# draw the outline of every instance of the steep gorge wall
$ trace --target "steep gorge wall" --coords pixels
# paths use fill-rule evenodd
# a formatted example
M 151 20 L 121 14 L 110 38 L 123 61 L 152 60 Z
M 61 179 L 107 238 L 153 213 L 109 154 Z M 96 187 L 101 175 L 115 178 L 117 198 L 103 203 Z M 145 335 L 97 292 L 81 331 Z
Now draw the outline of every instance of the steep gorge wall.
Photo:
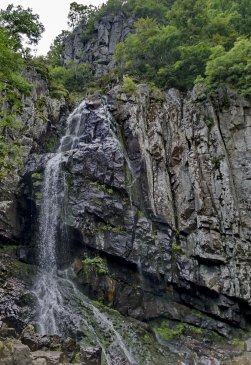
M 169 90 L 163 102 L 156 100 L 147 87 L 142 85 L 135 96 L 129 97 L 115 89 L 110 92 L 107 107 L 102 98 L 88 101 L 89 113 L 82 122 L 81 149 L 67 155 L 64 167 L 68 189 L 66 223 L 70 232 L 72 244 L 83 256 L 89 249 L 106 258 L 109 270 L 105 275 L 91 277 L 84 274 L 84 268 L 81 262 L 75 262 L 80 282 L 95 297 L 102 297 L 108 304 L 113 305 L 124 313 L 140 319 L 149 319 L 163 315 L 170 318 L 188 321 L 187 304 L 228 323 L 243 327 L 249 324 L 250 286 L 249 254 L 250 234 L 248 205 L 250 197 L 249 170 L 250 106 L 248 102 L 233 95 L 227 95 L 221 100 L 199 99 L 195 92 L 183 97 L 177 90 Z M 227 332 L 226 328 L 218 328 L 219 332 Z
M 249 257 L 250 233 L 250 103 L 229 92 L 211 99 L 200 91 L 194 91 L 185 95 L 175 90 L 168 91 L 163 97 L 142 84 L 132 96 L 124 94 L 119 87 L 112 88 L 107 99 L 93 96 L 87 103 L 88 112 L 82 121 L 80 149 L 72 153 L 66 153 L 63 167 L 67 184 L 66 213 L 62 218 L 68 229 L 76 270 L 79 274 L 79 283 L 91 296 L 102 299 L 125 314 L 141 319 L 148 319 L 163 316 L 195 323 L 189 307 L 196 308 L 223 322 L 243 327 L 249 325 L 251 303 Z M 133 27 L 133 22 L 122 15 L 105 17 L 96 24 L 94 37 L 90 42 L 84 43 L 81 28 L 77 28 L 66 42 L 63 56 L 64 62 L 73 59 L 79 62 L 89 62 L 94 66 L 96 76 L 105 75 L 113 66 L 112 56 L 117 42 L 123 40 Z M 107 273 L 89 275 L 82 261 L 86 254 L 101 255 L 107 263 Z M 26 175 L 31 175 L 30 200 L 35 200 L 34 193 L 38 188 L 31 185 L 39 183 L 32 178 L 33 173 L 41 170 L 45 157 L 34 154 Z M 228 334 L 229 328 L 216 322 L 211 325 L 221 333 Z M 34 201 L 38 211 L 40 201 Z
M 134 271 L 154 276 L 162 297 L 166 295 L 172 300 L 190 305 L 233 324 L 244 326 L 249 321 L 250 291 L 249 247 L 250 243 L 250 175 L 250 103 L 229 92 L 210 99 L 199 90 L 183 95 L 174 89 L 165 94 L 164 100 L 159 100 L 144 86 L 140 86 L 136 94 L 130 97 L 120 92 L 118 87 L 111 91 L 109 97 L 109 110 L 115 124 L 115 132 L 109 135 L 105 121 L 87 121 L 85 127 L 87 133 L 85 151 L 72 156 L 68 161 L 70 217 L 67 224 L 77 230 L 76 236 L 84 244 L 113 257 L 123 258 L 118 267 L 131 263 Z M 95 37 L 84 45 L 81 39 L 81 28 L 76 29 L 71 38 L 75 40 L 65 44 L 64 61 L 71 59 L 92 64 L 97 77 L 106 73 L 114 66 L 112 59 L 116 43 L 124 39 L 133 28 L 133 19 L 127 19 L 122 14 L 103 18 L 95 26 Z M 143 317 L 153 316 L 134 302 L 132 311 Z M 156 312 L 171 311 L 162 303 Z M 116 293 L 112 301 L 119 307 L 118 296 L 123 294 Z M 107 284 L 110 293 L 114 284 Z M 152 305 L 153 313 L 158 306 Z M 138 298 L 134 290 L 132 297 Z M 126 280 L 122 274 L 121 283 Z M 109 142 L 105 141 L 108 132 Z M 90 108 L 95 108 L 95 101 Z M 109 227 L 102 229 L 102 224 Z M 145 297 L 143 302 L 150 302 Z

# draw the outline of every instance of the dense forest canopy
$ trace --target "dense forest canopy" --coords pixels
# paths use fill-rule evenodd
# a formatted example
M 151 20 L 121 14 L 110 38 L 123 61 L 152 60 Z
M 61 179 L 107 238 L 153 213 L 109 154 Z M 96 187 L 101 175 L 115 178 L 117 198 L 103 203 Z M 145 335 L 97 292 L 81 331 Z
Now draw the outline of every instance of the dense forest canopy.
M 246 0 L 231 1 L 217 0 L 191 0 L 161 1 L 156 5 L 156 9 L 162 8 L 159 14 L 151 10 L 154 6 L 154 2 L 150 0 L 146 2 L 129 0 L 125 6 L 134 4 L 135 14 L 141 16 L 136 22 L 136 32 L 128 37 L 125 42 L 118 46 L 116 55 L 120 71 L 125 72 L 139 80 L 151 82 L 162 88 L 175 87 L 184 90 L 191 89 L 196 82 L 204 82 L 211 92 L 221 86 L 227 86 L 236 90 L 243 95 L 250 95 L 251 44 L 250 40 L 251 18 L 251 10 Z M 147 17 L 141 17 L 147 13 Z

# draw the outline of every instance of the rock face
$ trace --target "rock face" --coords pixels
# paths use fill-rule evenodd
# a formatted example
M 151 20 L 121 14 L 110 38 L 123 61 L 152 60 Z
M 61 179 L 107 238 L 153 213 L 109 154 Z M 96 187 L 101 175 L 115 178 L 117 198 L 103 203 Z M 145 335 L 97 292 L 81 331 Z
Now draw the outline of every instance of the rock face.
M 114 65 L 113 57 L 116 45 L 124 40 L 128 34 L 132 32 L 133 30 L 134 19 L 125 17 L 123 13 L 116 15 L 109 15 L 102 18 L 94 25 L 94 31 L 91 38 L 83 34 L 83 28 L 81 25 L 74 30 L 65 40 L 63 46 L 63 55 L 62 61 L 64 65 L 73 60 L 79 63 L 87 63 L 93 66 L 95 76 L 102 76 L 111 70 Z
M 230 94 L 211 100 L 196 91 L 185 96 L 172 89 L 161 100 L 143 84 L 132 97 L 120 92 L 118 87 L 112 90 L 107 100 L 98 97 L 88 101 L 85 112 L 81 117 L 80 142 L 79 148 L 66 153 L 62 167 L 67 185 L 65 192 L 65 213 L 61 220 L 68 230 L 72 256 L 76 258 L 74 266 L 80 284 L 92 297 L 102 299 L 105 303 L 115 307 L 122 313 L 143 320 L 164 316 L 210 328 L 228 337 L 231 332 L 228 324 L 246 328 L 250 322 L 250 274 L 249 266 L 250 216 L 249 210 L 250 190 L 249 177 L 250 151 L 250 106 L 247 101 Z M 191 314 L 190 306 L 215 318 L 208 321 Z
M 143 319 L 164 315 L 176 319 L 187 320 L 186 306 L 192 306 L 227 323 L 243 327 L 250 323 L 250 306 L 251 302 L 249 253 L 250 237 L 250 168 L 251 128 L 250 105 L 247 101 L 229 93 L 210 100 L 201 92 L 193 92 L 185 96 L 172 89 L 161 99 L 142 85 L 134 96 L 123 95 L 116 88 L 110 92 L 107 110 L 95 103 L 89 105 L 89 117 L 84 121 L 83 142 L 80 150 L 69 156 L 65 168 L 68 184 L 68 212 L 66 221 L 75 249 L 85 247 L 86 254 L 102 256 L 107 266 L 107 272 L 98 273 L 98 265 L 87 266 L 80 261 L 75 261 L 80 283 L 95 297 L 100 297 L 124 313 Z M 94 39 L 85 43 L 81 37 L 81 26 L 64 44 L 64 61 L 73 60 L 92 64 L 98 77 L 107 73 L 113 65 L 112 56 L 117 42 L 124 39 L 133 28 L 133 21 L 120 16 L 102 18 L 95 27 Z M 217 330 L 226 334 L 228 330 L 224 327 Z
M 229 92 L 210 99 L 198 89 L 185 95 L 173 89 L 163 94 L 140 84 L 133 95 L 126 95 L 119 86 L 114 87 L 106 97 L 94 96 L 87 100 L 84 112 L 77 118 L 79 134 L 77 138 L 79 145 L 73 149 L 65 148 L 61 164 L 63 179 L 63 205 L 58 226 L 58 256 L 62 254 L 62 247 L 70 246 L 71 255 L 62 258 L 62 266 L 71 264 L 77 276 L 78 287 L 92 298 L 97 299 L 125 315 L 144 321 L 168 319 L 183 322 L 230 337 L 233 327 L 249 328 L 251 318 L 250 257 L 251 157 L 251 107 L 249 102 Z M 37 221 L 41 200 L 42 174 L 46 163 L 56 149 L 61 128 L 65 127 L 65 116 L 67 109 L 63 101 L 51 100 L 46 83 L 36 74 L 30 74 L 31 78 L 37 85 L 31 98 L 26 99 L 22 121 L 26 130 L 23 137 L 24 155 L 24 172 L 21 178 L 17 171 L 7 177 L 0 188 L 0 243 L 25 242 L 30 250 L 20 247 L 16 253 L 27 271 L 31 270 L 25 262 L 35 262 L 33 251 Z M 63 58 L 64 64 L 71 60 L 93 64 L 95 76 L 103 76 L 112 69 L 115 45 L 133 30 L 133 21 L 121 15 L 104 17 L 96 24 L 93 39 L 86 41 L 79 28 L 65 41 Z M 0 257 L 1 284 L 0 293 L 0 319 L 20 331 L 29 320 L 28 307 L 35 298 L 29 297 L 26 284 L 16 278 L 18 269 L 3 245 Z M 22 340 L 33 352 L 19 342 L 13 342 L 13 347 L 0 341 L 0 349 L 10 365 L 15 364 L 15 349 L 20 350 L 27 364 L 40 364 L 59 363 L 63 358 L 61 352 L 44 353 L 43 348 L 48 340 L 33 333 L 23 332 Z M 76 359 L 88 364 L 100 364 L 100 347 L 79 349 Z M 250 354 L 246 353 L 230 363 L 235 364 L 250 360 Z M 16 273 L 9 276 L 8 267 Z M 246 351 L 251 346 L 247 342 Z

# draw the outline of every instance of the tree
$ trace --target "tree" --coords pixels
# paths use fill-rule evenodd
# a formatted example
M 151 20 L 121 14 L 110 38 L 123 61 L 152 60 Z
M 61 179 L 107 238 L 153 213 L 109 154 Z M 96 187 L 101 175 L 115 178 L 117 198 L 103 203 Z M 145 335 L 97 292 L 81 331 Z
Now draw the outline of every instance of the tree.
M 97 8 L 92 5 L 87 6 L 85 5 L 78 4 L 77 2 L 74 2 L 70 4 L 70 10 L 68 16 L 68 24 L 71 28 L 75 28 L 78 24 L 82 23 L 83 24 L 87 24 L 88 21 L 91 16 L 96 12 Z
M 78 64 L 74 61 L 70 61 L 65 67 L 58 66 L 52 69 L 51 72 L 52 83 L 57 87 L 63 87 L 69 91 L 82 91 L 87 84 L 92 80 L 92 71 L 90 66 L 86 64 Z
M 146 18 L 148 17 L 156 20 L 160 23 L 164 23 L 165 21 L 165 16 L 167 9 L 168 11 L 167 1 L 165 0 L 159 0 L 157 3 L 156 0 L 129 0 L 124 6 L 124 7 L 129 14 L 134 13 L 134 15 L 138 18 Z
M 50 49 L 47 56 L 50 64 L 54 67 L 56 66 L 60 66 L 61 64 L 61 57 L 63 49 L 63 44 L 66 37 L 69 36 L 70 32 L 63 30 L 55 39 L 50 47 Z
M 41 37 L 44 30 L 44 26 L 39 21 L 39 16 L 32 13 L 32 9 L 23 9 L 23 7 L 19 5 L 15 8 L 11 3 L 6 9 L 0 11 L 0 27 L 4 29 L 9 33 L 10 37 L 16 42 L 15 49 L 23 49 L 22 43 L 23 41 L 23 37 L 25 37 L 30 45 L 36 45 Z
M 234 89 L 239 93 L 245 96 L 251 96 L 251 40 L 246 38 L 239 38 L 235 43 L 233 48 L 227 51 L 221 46 L 216 46 L 213 52 L 207 63 L 205 72 L 206 76 L 204 81 L 213 92 L 222 86 L 228 87 Z
M 21 149 L 20 145 L 15 139 L 15 135 L 14 131 L 20 129 L 20 124 L 17 120 L 17 115 L 21 113 L 22 109 L 22 95 L 28 95 L 31 90 L 31 86 L 21 74 L 24 66 L 24 62 L 20 54 L 15 51 L 16 44 L 14 40 L 9 38 L 9 33 L 0 28 L 0 106 L 1 104 L 0 113 L 0 180 L 10 171 L 20 163 Z
M 207 1 L 203 0 L 176 0 L 170 10 L 167 12 L 166 17 L 168 24 L 175 26 L 178 29 L 183 32 L 187 42 L 193 43 L 199 37 L 201 37 L 208 22 Z
M 6 10 L 0 10 L 0 180 L 20 165 L 22 154 L 22 148 L 18 138 L 21 125 L 17 117 L 22 113 L 23 101 L 23 97 L 30 94 L 32 86 L 25 78 L 23 74 L 25 63 L 23 56 L 25 50 L 22 44 L 22 39 L 25 35 L 30 44 L 36 44 L 38 41 L 44 28 L 38 20 L 38 16 L 32 14 L 31 9 L 24 10 L 20 5 L 15 9 L 13 5 L 9 5 Z

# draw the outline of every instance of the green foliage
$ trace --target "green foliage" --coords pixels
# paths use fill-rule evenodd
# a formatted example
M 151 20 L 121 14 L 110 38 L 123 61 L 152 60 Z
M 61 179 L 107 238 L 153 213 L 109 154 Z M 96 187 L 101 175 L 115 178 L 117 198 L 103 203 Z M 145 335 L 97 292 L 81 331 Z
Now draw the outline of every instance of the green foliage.
M 70 10 L 68 16 L 68 24 L 71 28 L 75 28 L 77 26 L 81 23 L 82 25 L 86 25 L 89 19 L 92 15 L 94 15 L 97 10 L 97 8 L 92 5 L 87 6 L 85 5 L 78 4 L 77 2 L 74 2 L 70 4 Z
M 63 30 L 55 39 L 50 47 L 50 49 L 47 55 L 47 59 L 49 63 L 52 67 L 60 66 L 61 64 L 61 58 L 63 47 L 63 43 L 66 37 L 70 35 L 70 33 L 69 31 L 65 31 Z
M 185 325 L 186 324 L 182 323 L 177 324 L 179 325 L 171 326 L 171 324 L 169 321 L 165 320 L 166 321 L 162 321 L 161 325 L 158 327 L 156 327 L 154 328 L 155 332 L 165 340 L 171 340 L 174 338 L 178 337 L 184 333 L 185 329 Z
M 111 195 L 115 192 L 114 191 L 112 188 L 107 186 L 108 185 L 97 183 L 99 182 L 94 182 L 96 183 L 93 183 L 96 188 L 102 191 L 107 194 Z
M 50 72 L 50 76 L 54 83 L 54 89 L 56 84 L 58 87 L 62 87 L 69 91 L 82 91 L 86 86 L 92 79 L 92 71 L 90 66 L 86 64 L 78 64 L 73 61 L 68 63 L 65 67 L 59 66 L 52 68 Z
M 102 225 L 101 227 L 102 231 L 104 231 L 116 233 L 123 235 L 127 234 L 126 233 L 121 226 L 118 226 L 116 227 L 109 224 L 105 224 L 107 225 Z
M 205 82 L 209 88 L 214 91 L 221 86 L 226 86 L 235 89 L 241 94 L 245 96 L 251 95 L 251 39 L 241 38 L 235 42 L 234 47 L 227 51 L 226 52 L 222 46 L 215 47 L 215 48 L 207 64 L 205 75 L 206 73 Z
M 9 4 L 5 10 L 0 10 L 0 27 L 5 29 L 9 34 L 10 38 L 14 40 L 16 49 L 22 49 L 22 37 L 25 36 L 28 41 L 28 44 L 34 44 L 36 45 L 41 37 L 41 35 L 44 30 L 44 26 L 39 21 L 39 16 L 33 13 L 31 8 L 25 9 L 20 5 L 15 8 L 13 4 Z
M 172 244 L 172 252 L 178 255 L 179 253 L 179 255 L 183 254 L 183 251 L 180 245 L 181 244 L 179 244 L 175 242 L 173 243 Z
M 89 7 L 73 2 L 70 7 L 69 20 L 71 26 L 76 28 L 81 22 L 83 26 L 82 36 L 85 41 L 90 37 L 93 31 L 95 22 L 105 15 L 124 13 L 128 16 L 134 16 L 137 20 L 135 24 L 136 32 L 128 36 L 125 41 L 117 46 L 115 58 L 118 66 L 118 75 L 122 81 L 124 75 L 132 80 L 138 80 L 152 84 L 159 88 L 164 89 L 175 87 L 185 91 L 192 88 L 198 80 L 206 82 L 209 92 L 224 84 L 245 95 L 250 95 L 249 85 L 250 71 L 247 58 L 249 53 L 246 47 L 242 53 L 243 59 L 236 57 L 237 49 L 236 43 L 239 37 L 243 39 L 249 35 L 251 24 L 250 8 L 247 0 L 158 0 L 109 0 L 99 8 Z M 225 62 L 228 57 L 239 65 L 230 69 L 230 75 L 211 71 L 221 60 L 217 59 L 219 50 L 226 53 Z M 71 91 L 81 83 L 74 83 L 69 71 L 70 67 L 65 67 L 69 69 L 62 76 L 62 70 L 55 70 L 54 74 L 55 78 L 64 79 L 61 83 L 67 90 Z M 60 55 L 62 51 L 62 37 L 56 40 L 49 54 L 51 65 L 60 67 Z M 133 92 L 134 84 L 123 81 L 129 92 Z M 213 80 L 219 76 L 219 81 Z M 67 82 L 68 76 L 71 81 Z M 83 74 L 86 76 L 86 69 Z
M 117 46 L 115 58 L 117 62 L 120 75 L 126 74 L 130 77 L 152 83 L 161 88 L 169 88 L 174 87 L 184 90 L 190 89 L 198 80 L 206 82 L 209 92 L 224 85 L 236 90 L 245 96 L 251 95 L 250 84 L 251 71 L 250 64 L 250 41 L 248 37 L 250 31 L 251 21 L 250 8 L 245 0 L 232 0 L 228 1 L 220 0 L 176 0 L 168 3 L 164 1 L 154 2 L 150 0 L 145 2 L 138 0 L 129 0 L 122 6 L 124 11 L 129 9 L 141 17 L 135 24 L 136 32 L 128 36 L 125 41 Z M 244 23 L 240 20 L 245 17 Z M 161 15 L 165 14 L 165 20 Z
M 145 18 L 149 17 L 153 19 L 157 19 L 159 23 L 164 23 L 165 21 L 165 14 L 168 7 L 167 6 L 167 1 L 161 1 L 161 0 L 157 2 L 156 0 L 132 0 L 128 2 L 127 6 L 128 12 L 134 12 L 134 15 L 138 18 Z
M 74 355 L 73 360 L 74 363 L 80 363 L 81 359 L 81 355 L 80 352 L 76 352 Z
M 23 102 L 23 96 L 28 96 L 32 89 L 32 85 L 27 81 L 23 75 L 24 70 L 26 66 L 23 56 L 29 52 L 23 47 L 22 41 L 25 36 L 29 44 L 37 44 L 44 29 L 43 25 L 39 21 L 38 15 L 32 13 L 31 9 L 24 10 L 20 5 L 16 7 L 9 5 L 6 9 L 0 11 L 0 107 L 0 180 L 20 168 L 22 161 L 22 146 L 20 145 L 19 136 L 22 128 L 19 118 L 22 112 Z
M 177 338 L 183 335 L 203 338 L 213 342 L 218 343 L 225 341 L 225 339 L 214 331 L 205 329 L 204 328 L 195 326 L 184 322 L 179 323 L 172 321 L 164 320 L 160 323 L 158 322 L 153 325 L 153 329 L 155 333 L 163 339 L 169 341 Z
M 124 77 L 123 75 L 123 83 L 121 88 L 121 92 L 123 92 L 130 95 L 135 93 L 136 89 L 136 84 L 131 77 L 125 75 Z
M 108 0 L 106 3 L 102 4 L 97 14 L 96 13 L 96 17 L 100 18 L 106 15 L 112 14 L 116 14 L 123 11 L 124 7 L 124 4 L 127 2 L 123 0 Z
M 82 260 L 82 263 L 84 267 L 87 271 L 92 271 L 97 273 L 101 275 L 104 275 L 108 273 L 108 269 L 105 260 L 99 256 L 95 256 L 97 257 L 89 258 L 84 258 L 86 259 Z
M 0 136 L 0 181 L 8 174 L 16 169 L 20 168 L 22 163 L 22 148 L 17 142 L 13 142 L 9 141 L 7 137 L 3 136 Z
M 51 134 L 47 140 L 45 146 L 46 144 L 46 150 L 51 153 L 56 151 L 56 148 L 58 144 L 58 139 L 57 135 L 53 134 Z
M 9 38 L 9 34 L 5 30 L 0 28 L 0 85 L 1 97 L 5 99 L 8 103 L 14 104 L 14 99 L 18 100 L 18 96 L 20 93 L 28 95 L 31 90 L 31 85 L 20 75 L 24 67 L 24 63 L 22 58 L 20 54 L 15 51 L 15 47 L 16 43 L 11 39 Z
M 22 95 L 29 95 L 31 90 L 31 86 L 22 75 L 22 71 L 24 67 L 24 63 L 20 54 L 15 51 L 16 42 L 10 38 L 9 33 L 5 30 L 0 28 L 0 106 L 1 104 L 0 113 L 0 180 L 4 178 L 8 173 L 20 167 L 21 163 L 22 149 L 17 140 L 15 130 L 18 131 L 21 126 L 16 116 L 22 112 Z
M 47 59 L 43 56 L 38 56 L 40 57 L 34 57 L 26 61 L 26 67 L 29 69 L 33 70 L 35 69 L 36 71 L 42 78 L 44 80 L 48 83 L 50 82 L 50 72 Z

